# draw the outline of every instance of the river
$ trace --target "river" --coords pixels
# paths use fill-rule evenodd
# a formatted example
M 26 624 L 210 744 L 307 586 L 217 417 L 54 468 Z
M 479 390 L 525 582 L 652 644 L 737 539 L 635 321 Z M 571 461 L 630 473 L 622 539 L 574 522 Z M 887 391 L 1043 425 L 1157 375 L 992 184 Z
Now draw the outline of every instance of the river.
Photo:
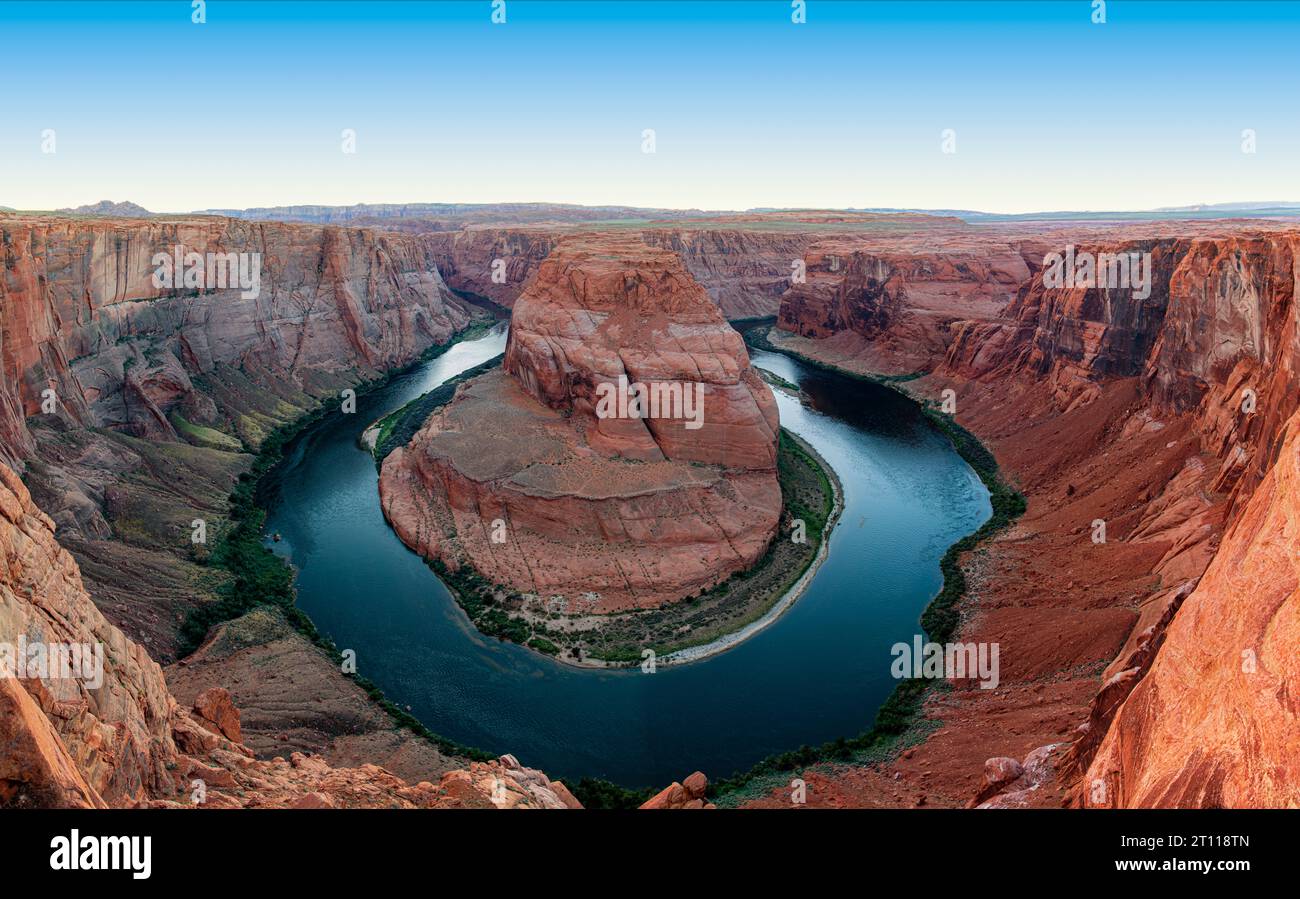
M 505 349 L 506 322 L 488 334 L 461 344 L 359 399 L 355 415 L 334 414 L 301 433 L 264 483 L 268 533 L 279 532 L 283 541 L 267 544 L 297 567 L 298 604 L 341 649 L 355 649 L 359 671 L 438 734 L 497 753 L 508 753 L 556 778 L 602 777 L 627 786 L 663 786 L 698 769 L 715 779 L 743 770 L 767 755 L 862 732 L 896 683 L 890 675 L 890 646 L 919 632 L 918 615 L 942 585 L 938 561 L 949 546 L 990 516 L 988 494 L 977 476 L 907 399 L 884 387 L 803 365 L 785 356 L 755 350 L 753 362 L 802 387 L 813 408 L 777 391 L 782 424 L 811 443 L 835 469 L 843 485 L 845 506 L 825 560 L 803 597 L 777 621 L 737 647 L 706 660 L 657 670 L 574 670 L 516 645 L 485 638 L 474 629 L 428 566 L 397 539 L 380 513 L 375 465 L 356 439 L 368 423 Z

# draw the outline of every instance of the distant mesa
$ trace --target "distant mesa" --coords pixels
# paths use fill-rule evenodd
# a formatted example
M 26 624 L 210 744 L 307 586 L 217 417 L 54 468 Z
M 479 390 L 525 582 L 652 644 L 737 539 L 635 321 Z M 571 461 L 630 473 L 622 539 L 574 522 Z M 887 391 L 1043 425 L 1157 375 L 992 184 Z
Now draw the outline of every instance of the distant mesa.
M 103 200 L 95 204 L 85 205 L 74 208 L 65 208 L 57 210 L 58 212 L 77 215 L 138 218 L 151 217 L 155 214 L 133 202 L 127 201 L 116 203 L 110 200 Z

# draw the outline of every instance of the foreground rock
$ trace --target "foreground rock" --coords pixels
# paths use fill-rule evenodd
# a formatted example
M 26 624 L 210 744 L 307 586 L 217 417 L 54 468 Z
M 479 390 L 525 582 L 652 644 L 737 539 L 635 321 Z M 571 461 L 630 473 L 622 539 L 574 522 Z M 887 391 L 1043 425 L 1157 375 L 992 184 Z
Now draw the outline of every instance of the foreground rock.
M 715 805 L 706 799 L 708 780 L 702 772 L 695 772 L 680 783 L 675 782 L 641 805 L 640 809 L 662 810 L 683 809 L 715 809 Z
M 1300 562 L 1296 556 L 1300 530 L 1300 416 L 1292 416 L 1276 462 L 1234 522 L 1208 570 L 1169 623 L 1154 661 L 1118 710 L 1078 792 L 1083 805 L 1105 807 L 1296 807 L 1300 802 L 1300 707 L 1294 694 L 1300 669 Z
M 455 572 L 467 564 L 488 580 L 524 592 L 555 598 L 558 611 L 600 612 L 655 607 L 697 592 L 756 562 L 774 536 L 782 505 L 775 464 L 778 425 L 775 399 L 750 365 L 743 343 L 675 255 L 629 238 L 572 239 L 558 245 L 515 306 L 503 371 L 490 373 L 461 387 L 452 402 L 432 415 L 408 446 L 392 453 L 383 464 L 380 486 L 384 512 L 404 542 Z M 679 403 L 656 418 L 621 417 L 600 403 L 620 383 L 670 385 L 694 404 L 694 421 Z
M 263 760 L 298 752 L 321 757 L 334 767 L 352 767 L 371 762 L 408 781 L 431 780 L 465 765 L 465 759 L 439 750 L 436 746 L 395 725 L 387 713 L 375 704 L 356 682 L 342 674 L 336 661 L 293 628 L 277 609 L 264 606 L 214 628 L 205 643 L 190 656 L 164 669 L 169 688 L 181 705 L 198 705 L 203 695 L 228 689 L 233 705 L 238 708 L 240 741 Z
M 298 753 L 261 761 L 239 741 L 240 718 L 226 690 L 209 689 L 197 696 L 193 714 L 174 700 L 156 662 L 99 614 L 83 588 L 75 561 L 55 541 L 51 522 L 33 504 L 24 486 L 8 467 L 0 463 L 0 641 L 13 653 L 21 641 L 46 647 L 77 644 L 101 647 L 102 669 L 71 678 L 66 671 L 26 669 L 0 678 L 0 807 L 97 808 L 113 806 L 232 807 L 579 808 L 568 790 L 508 756 L 442 774 L 436 781 L 405 781 L 372 763 L 348 768 L 331 766 L 324 758 Z

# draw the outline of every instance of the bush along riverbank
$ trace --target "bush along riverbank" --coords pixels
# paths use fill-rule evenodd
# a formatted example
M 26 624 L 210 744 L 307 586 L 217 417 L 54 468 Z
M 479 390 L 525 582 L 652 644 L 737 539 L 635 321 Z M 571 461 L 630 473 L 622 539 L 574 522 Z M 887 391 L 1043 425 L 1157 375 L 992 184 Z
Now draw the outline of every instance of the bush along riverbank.
M 450 402 L 460 384 L 498 367 L 504 359 L 503 353 L 465 371 L 373 423 L 365 432 L 362 439 L 368 444 L 378 469 L 391 452 L 409 442 L 437 409 Z
M 942 643 L 952 640 L 961 621 L 957 606 L 966 593 L 968 584 L 959 559 L 1011 524 L 1026 510 L 1026 498 L 1003 480 L 994 454 L 974 435 L 933 403 L 920 401 L 895 385 L 919 376 L 873 377 L 845 370 L 776 346 L 767 340 L 767 328 L 757 328 L 745 334 L 746 343 L 755 348 L 789 356 L 805 364 L 850 378 L 883 383 L 917 403 L 933 426 L 947 437 L 956 451 L 976 473 L 989 491 L 992 515 L 978 530 L 953 543 L 940 560 L 943 586 L 921 614 L 920 623 L 929 640 Z M 879 709 L 871 728 L 853 737 L 842 737 L 815 747 L 807 746 L 768 757 L 744 772 L 711 783 L 709 792 L 714 801 L 723 806 L 733 806 L 787 785 L 793 773 L 818 765 L 863 765 L 884 762 L 906 746 L 921 742 L 938 723 L 925 721 L 921 713 L 928 691 L 949 689 L 946 681 L 902 679 Z
M 228 525 L 219 536 L 206 564 L 228 575 L 217 589 L 219 599 L 191 611 L 181 626 L 182 657 L 190 655 L 201 644 L 214 626 L 235 619 L 261 606 L 274 606 L 297 631 L 326 653 L 343 669 L 343 656 L 333 641 L 321 634 L 309 617 L 295 605 L 294 572 L 290 565 L 264 545 L 262 536 L 267 513 L 258 500 L 259 485 L 283 458 L 285 450 L 295 438 L 328 416 L 343 414 L 330 398 L 296 419 L 279 426 L 264 439 L 256 450 L 244 448 L 255 456 L 251 468 L 240 476 L 229 498 Z M 472 747 L 465 746 L 433 733 L 413 716 L 387 699 L 377 685 L 360 674 L 346 674 L 387 714 L 396 726 L 407 730 L 431 743 L 442 753 L 480 761 L 490 761 L 496 756 Z M 491 324 L 470 326 L 445 344 L 430 348 L 414 361 L 354 387 L 360 397 L 448 351 L 454 344 L 482 335 Z

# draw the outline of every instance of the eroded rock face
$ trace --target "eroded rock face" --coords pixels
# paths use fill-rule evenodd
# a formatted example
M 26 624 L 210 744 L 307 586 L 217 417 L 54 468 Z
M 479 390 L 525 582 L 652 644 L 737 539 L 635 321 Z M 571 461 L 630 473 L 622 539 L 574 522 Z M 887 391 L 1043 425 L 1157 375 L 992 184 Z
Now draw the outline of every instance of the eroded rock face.
M 781 298 L 777 327 L 808 338 L 834 338 L 870 359 L 871 367 L 877 372 L 900 373 L 928 369 L 944 354 L 954 322 L 992 320 L 1032 273 L 1022 253 L 1028 252 L 1023 241 L 981 240 L 963 234 L 937 234 L 921 244 L 897 239 L 836 237 L 813 243 L 802 256 L 804 281 L 792 283 Z
M 1296 691 L 1300 638 L 1300 415 L 1291 417 L 1277 460 L 1236 520 L 1201 581 L 1174 616 L 1149 673 L 1138 682 L 1119 709 L 1080 787 L 1084 805 L 1113 807 L 1300 807 L 1300 704 Z
M 225 688 L 209 688 L 196 697 L 194 715 L 182 708 L 170 694 L 159 666 L 99 614 L 82 586 L 76 563 L 54 538 L 52 523 L 36 508 L 19 478 L 0 463 L 0 641 L 11 664 L 18 646 L 90 645 L 102 648 L 102 669 L 82 669 L 83 678 L 29 666 L 0 677 L 0 807 L 245 807 L 568 808 L 581 807 L 564 786 L 508 757 L 444 773 L 437 781 L 406 782 L 378 766 L 334 767 L 318 756 L 297 754 L 259 761 L 240 741 L 239 714 Z
M 178 439 L 169 415 L 176 409 L 205 425 L 220 418 L 209 393 L 195 390 L 194 378 L 238 378 L 269 395 L 318 394 L 332 386 L 408 362 L 429 346 L 445 342 L 469 317 L 438 275 L 432 246 L 425 237 L 322 226 L 254 223 L 228 219 L 61 219 L 0 215 L 0 236 L 5 260 L 0 285 L 0 456 L 15 464 L 33 448 L 23 417 L 42 413 L 43 390 L 53 389 L 59 415 L 78 425 L 116 428 L 151 439 Z M 154 286 L 155 253 L 172 254 L 177 246 L 198 253 L 260 254 L 259 291 Z M 250 409 L 225 410 L 235 431 L 256 443 L 267 423 Z
M 639 809 L 662 810 L 699 809 L 715 809 L 715 805 L 707 800 L 706 795 L 708 784 L 706 776 L 701 772 L 696 771 L 681 783 L 675 782 L 641 805 Z
M 594 447 L 628 458 L 721 464 L 729 468 L 772 469 L 778 420 L 774 396 L 750 366 L 744 343 L 673 253 L 651 249 L 636 238 L 567 241 L 546 261 L 515 308 L 504 365 L 526 391 L 550 408 L 572 411 Z M 683 417 L 598 417 L 599 387 L 617 385 L 621 377 L 630 384 L 701 385 L 700 421 L 688 421 Z
M 103 657 L 102 682 L 61 676 L 0 677 L 6 708 L 0 719 L 0 744 L 16 749 L 3 753 L 0 803 L 93 806 L 139 802 L 170 779 L 165 764 L 175 756 L 169 721 L 174 706 L 157 663 L 103 618 L 85 593 L 75 561 L 55 540 L 52 522 L 32 503 L 28 491 L 11 469 L 0 463 L 0 641 L 14 654 L 21 643 L 100 646 Z
M 385 459 L 380 486 L 384 512 L 405 543 L 455 569 L 467 562 L 489 579 L 523 592 L 562 597 L 571 608 L 582 595 L 589 610 L 658 606 L 711 585 L 759 559 L 774 535 L 782 505 L 774 466 L 778 425 L 775 399 L 751 367 L 742 341 L 672 252 L 650 248 L 635 238 L 572 239 L 560 244 L 516 303 L 503 371 L 491 373 L 461 387 L 452 403 L 434 413 L 409 445 Z M 604 417 L 600 398 L 623 377 L 628 384 L 675 384 L 701 400 L 702 422 L 694 429 L 685 418 Z
M 544 259 L 550 254 L 562 234 L 550 229 L 472 228 L 430 235 L 428 239 L 436 247 L 438 266 L 448 285 L 455 289 L 485 297 L 499 305 L 510 308 Z
M 792 265 L 817 236 L 813 233 L 715 228 L 655 227 L 636 232 L 644 243 L 679 254 L 688 272 L 702 285 L 726 318 L 735 319 L 775 315 L 792 273 Z M 438 250 L 438 266 L 450 287 L 489 298 L 510 309 L 558 242 L 585 231 L 558 227 L 480 227 L 426 236 Z
M 1263 223 L 1175 223 L 1085 233 L 1060 228 L 1036 243 L 1035 251 L 1150 252 L 1152 261 L 1150 293 L 1130 287 L 1052 288 L 1027 254 L 1032 275 L 1002 315 L 953 321 L 951 347 L 929 376 L 904 385 L 919 398 L 934 401 L 942 388 L 957 390 L 958 421 L 985 439 L 1030 504 L 1014 529 L 993 541 L 985 558 L 964 560 L 972 595 L 964 602 L 962 639 L 1003 645 L 1002 698 L 955 690 L 935 713 L 945 728 L 897 762 L 894 777 L 927 791 L 927 801 L 958 804 L 963 792 L 981 802 L 990 787 L 976 778 L 989 755 L 1023 758 L 1037 746 L 1051 745 L 1054 776 L 1023 790 L 1017 780 L 988 802 L 992 807 L 1054 804 L 1283 806 L 1297 803 L 1294 627 L 1296 536 L 1289 499 L 1295 464 L 1294 419 L 1300 399 L 1294 227 Z M 825 339 L 786 335 L 774 342 L 837 365 L 864 359 L 872 371 L 892 330 L 888 325 L 870 338 L 840 330 Z M 871 784 L 867 802 L 883 792 L 875 779 L 856 773 L 835 780 L 832 791 L 852 794 Z M 1101 518 L 1110 530 L 1105 545 L 1089 540 L 1089 524 Z M 1104 667 L 1101 678 L 1061 676 L 1090 666 Z M 1248 649 L 1256 661 L 1253 680 L 1242 671 Z M 925 779 L 938 763 L 947 766 L 939 778 Z
M 1214 489 L 1238 492 L 1234 508 L 1266 473 L 1283 424 L 1300 404 L 1300 344 L 1294 302 L 1300 237 L 1293 232 L 1265 233 L 1247 231 L 1225 236 L 1156 239 L 1081 245 L 1079 249 L 1096 253 L 1150 253 L 1152 274 L 1149 297 L 1132 288 L 1050 288 L 1039 271 L 1007 309 L 1006 321 L 962 324 L 944 363 L 944 370 L 960 378 L 988 382 L 1011 377 L 1031 377 L 1047 382 L 1060 408 L 1070 409 L 1094 401 L 1109 380 L 1140 376 L 1149 407 L 1155 416 L 1194 413 L 1204 447 L 1221 461 Z
M 251 462 L 245 447 L 258 447 L 269 433 L 389 368 L 408 363 L 467 323 L 469 313 L 441 282 L 428 241 L 421 236 L 311 225 L 253 223 L 212 217 L 92 218 L 0 215 L 0 458 L 22 472 L 39 505 L 58 525 L 61 542 L 77 559 L 88 588 L 107 617 L 162 662 L 176 659 L 178 626 L 188 611 L 209 598 L 200 552 L 184 534 L 196 517 L 218 530 L 226 513 L 231 487 Z M 260 257 L 259 289 L 156 286 L 154 254 L 173 254 L 177 246 L 202 255 L 229 253 Z
M 733 320 L 777 315 L 781 296 L 790 283 L 794 265 L 817 234 L 813 232 L 797 232 L 730 229 L 706 230 L 648 229 L 640 235 L 647 244 L 673 251 L 681 257 L 688 271 L 704 287 L 726 318 Z

